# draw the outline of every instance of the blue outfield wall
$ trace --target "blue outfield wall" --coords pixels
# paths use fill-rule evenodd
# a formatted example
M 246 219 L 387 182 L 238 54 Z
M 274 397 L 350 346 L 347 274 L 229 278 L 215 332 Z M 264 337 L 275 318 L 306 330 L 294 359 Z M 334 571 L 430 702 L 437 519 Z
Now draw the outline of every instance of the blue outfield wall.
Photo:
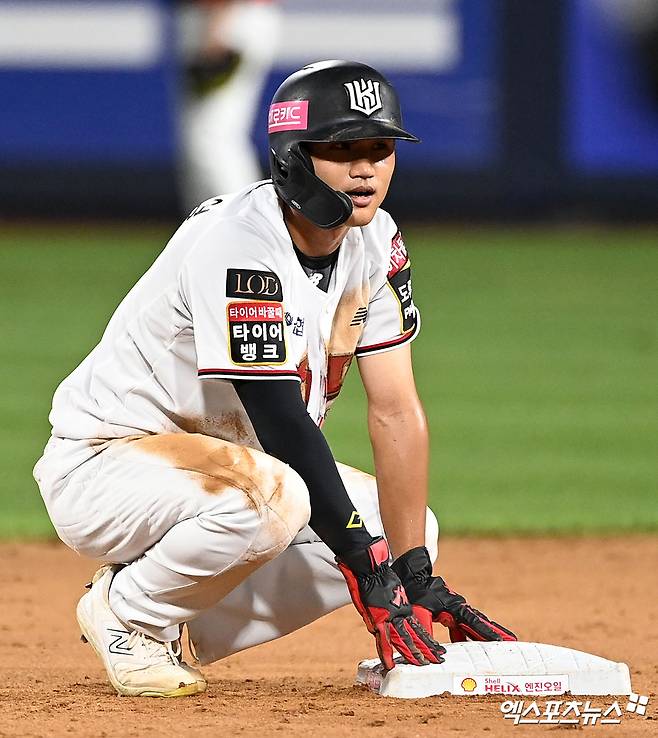
M 158 32 L 164 36 L 159 56 L 143 67 L 120 69 L 0 67 L 0 95 L 10 103 L 0 119 L 0 155 L 6 162 L 131 163 L 153 162 L 162 165 L 172 165 L 177 148 L 176 123 L 183 82 L 174 50 L 174 19 L 170 2 L 149 2 L 158 12 Z M 399 71 L 394 59 L 385 70 L 401 92 L 407 126 L 424 139 L 423 150 L 405 157 L 409 167 L 429 167 L 446 165 L 480 167 L 494 159 L 499 142 L 496 134 L 498 117 L 496 79 L 496 17 L 493 4 L 483 10 L 476 0 L 459 3 L 458 21 L 459 55 L 454 64 L 438 73 L 433 70 Z M 295 68 L 279 64 L 272 72 L 263 95 L 262 113 L 254 123 L 254 137 L 264 158 L 267 150 L 265 118 L 266 104 L 280 82 Z
M 565 129 L 568 133 L 565 156 L 571 168 L 579 172 L 602 176 L 618 174 L 655 176 L 658 172 L 658 88 L 652 91 L 650 78 L 642 69 L 639 49 L 635 46 L 631 35 L 620 30 L 611 18 L 601 13 L 599 5 L 591 0 L 578 0 L 569 4 L 566 45 L 569 62 L 565 75 L 565 90 L 566 110 Z M 658 69 L 658 55 L 655 62 Z
M 349 13 L 381 11 L 405 19 L 406 28 L 434 17 L 444 46 L 419 57 L 418 69 L 409 63 L 409 54 L 390 52 L 382 69 L 400 90 L 406 125 L 423 139 L 422 146 L 401 149 L 398 186 L 391 195 L 409 217 L 484 214 L 549 214 L 561 208 L 586 210 L 614 197 L 617 189 L 633 193 L 637 212 L 650 216 L 658 211 L 658 101 L 652 99 L 637 57 L 625 34 L 602 19 L 598 0 L 534 0 L 530 13 L 523 0 L 417 0 L 366 0 L 363 8 L 337 0 L 331 12 L 344 13 L 346 23 L 361 22 Z M 0 55 L 0 202 L 3 215 L 34 213 L 165 215 L 177 207 L 176 179 L 178 113 L 182 97 L 182 74 L 176 53 L 174 4 L 163 0 L 111 0 L 59 2 L 0 1 L 0 48 L 3 20 L 25 30 L 44 8 L 84 14 L 92 28 L 104 12 L 135 14 L 144 32 L 116 36 L 116 51 L 90 42 L 91 55 L 98 46 L 101 51 L 89 61 L 68 53 L 64 37 L 44 46 L 34 34 Z M 253 134 L 264 161 L 266 149 L 265 122 L 266 102 L 282 79 L 297 66 L 283 52 L 266 85 Z M 311 11 L 330 12 L 320 0 L 282 0 L 285 17 L 295 20 Z M 518 92 L 535 73 L 546 82 L 530 92 L 542 96 L 546 115 L 532 117 L 533 99 Z M 546 65 L 556 65 L 559 73 L 546 77 Z M 532 53 L 533 40 L 549 54 Z M 305 53 L 297 38 L 298 54 Z

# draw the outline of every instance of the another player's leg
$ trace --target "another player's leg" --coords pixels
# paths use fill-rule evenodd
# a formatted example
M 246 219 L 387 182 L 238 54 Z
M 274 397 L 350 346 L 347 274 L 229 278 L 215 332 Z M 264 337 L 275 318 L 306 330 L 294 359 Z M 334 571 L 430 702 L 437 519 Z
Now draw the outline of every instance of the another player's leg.
M 183 191 L 187 205 L 190 209 L 208 197 L 236 191 L 263 177 L 256 149 L 251 139 L 251 130 L 258 111 L 261 94 L 276 50 L 281 14 L 275 3 L 251 2 L 236 3 L 224 19 L 227 24 L 220 29 L 222 37 L 214 39 L 224 51 L 230 49 L 233 53 L 234 63 L 213 81 L 211 76 L 206 77 L 203 91 L 190 91 L 181 122 L 181 130 L 184 155 L 184 173 Z
M 111 444 L 92 463 L 98 466 L 95 476 L 87 468 L 83 480 L 63 490 L 62 496 L 70 492 L 69 519 L 77 518 L 77 523 L 58 526 L 56 516 L 52 518 L 62 538 L 80 553 L 124 565 L 104 571 L 80 602 L 77 613 L 83 633 L 100 655 L 116 690 L 123 694 L 174 696 L 199 692 L 206 686 L 200 674 L 180 662 L 178 643 L 181 625 L 218 601 L 255 570 L 284 550 L 310 517 L 308 494 L 301 478 L 286 465 L 262 453 L 197 434 L 174 434 L 122 440 Z M 76 505 L 86 513 L 76 515 Z

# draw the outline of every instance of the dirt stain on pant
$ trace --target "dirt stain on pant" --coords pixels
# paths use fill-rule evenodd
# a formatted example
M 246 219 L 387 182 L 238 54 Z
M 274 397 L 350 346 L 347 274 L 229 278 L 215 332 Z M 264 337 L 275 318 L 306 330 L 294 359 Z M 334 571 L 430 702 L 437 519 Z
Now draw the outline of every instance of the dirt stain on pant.
M 164 459 L 174 468 L 188 472 L 208 494 L 220 494 L 228 488 L 237 488 L 244 492 L 253 509 L 259 510 L 263 502 L 274 501 L 281 494 L 287 467 L 280 461 L 262 452 L 209 436 L 195 433 L 174 433 L 149 435 L 130 439 L 130 448 Z

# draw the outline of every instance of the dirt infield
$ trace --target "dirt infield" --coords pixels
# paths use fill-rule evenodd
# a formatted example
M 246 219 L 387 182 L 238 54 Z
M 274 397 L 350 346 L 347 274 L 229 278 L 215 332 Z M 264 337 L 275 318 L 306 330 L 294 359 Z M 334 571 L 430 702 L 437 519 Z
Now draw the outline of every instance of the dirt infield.
M 1 644 L 0 736 L 254 736 L 365 736 L 412 738 L 416 736 L 523 736 L 569 728 L 543 725 L 515 726 L 500 713 L 501 697 L 441 697 L 409 701 L 380 698 L 353 684 L 357 660 L 374 655 L 372 642 L 352 608 L 344 609 L 291 636 L 235 656 L 204 669 L 210 686 L 203 696 L 170 700 L 119 698 L 114 693 L 90 647 L 80 644 L 73 608 L 96 564 L 78 557 L 60 544 L 36 545 L 1 544 L 0 588 L 2 604 Z M 651 697 L 646 718 L 625 712 L 626 700 L 619 700 L 623 714 L 620 725 L 582 727 L 595 735 L 648 736 L 658 734 L 658 537 L 583 539 L 442 539 L 442 573 L 477 605 L 517 631 L 523 640 L 560 644 L 629 663 L 635 690 Z M 593 706 L 610 705 L 610 698 L 593 698 Z M 437 636 L 444 639 L 446 631 L 437 629 Z

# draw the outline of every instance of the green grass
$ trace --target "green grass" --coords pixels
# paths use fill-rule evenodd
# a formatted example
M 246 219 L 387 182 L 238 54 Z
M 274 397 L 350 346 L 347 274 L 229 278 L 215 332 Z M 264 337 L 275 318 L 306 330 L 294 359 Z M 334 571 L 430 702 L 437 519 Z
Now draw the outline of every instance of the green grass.
M 432 431 L 431 498 L 444 530 L 451 532 L 573 532 L 658 530 L 658 236 L 657 230 L 486 230 L 407 229 L 406 240 L 413 254 L 415 298 L 423 314 L 423 330 L 414 345 L 416 375 Z M 169 229 L 125 229 L 91 226 L 76 228 L 11 229 L 0 236 L 3 276 L 1 331 L 0 459 L 2 466 L 0 536 L 40 536 L 51 530 L 30 471 L 49 433 L 47 416 L 53 389 L 96 343 L 112 310 L 165 243 Z M 354 369 L 325 426 L 337 458 L 371 470 L 370 448 L 365 427 L 365 403 Z
M 0 461 L 3 474 L 0 486 L 0 537 L 37 537 L 53 533 L 31 471 L 51 431 L 47 418 L 54 389 L 98 342 L 111 313 L 139 275 L 147 269 L 167 238 L 167 231 L 162 229 L 139 230 L 109 229 L 91 225 L 65 229 L 54 225 L 35 229 L 6 228 L 0 236 L 0 260 L 2 264 L 3 288 L 0 298 L 0 380 L 3 390 L 0 396 Z

